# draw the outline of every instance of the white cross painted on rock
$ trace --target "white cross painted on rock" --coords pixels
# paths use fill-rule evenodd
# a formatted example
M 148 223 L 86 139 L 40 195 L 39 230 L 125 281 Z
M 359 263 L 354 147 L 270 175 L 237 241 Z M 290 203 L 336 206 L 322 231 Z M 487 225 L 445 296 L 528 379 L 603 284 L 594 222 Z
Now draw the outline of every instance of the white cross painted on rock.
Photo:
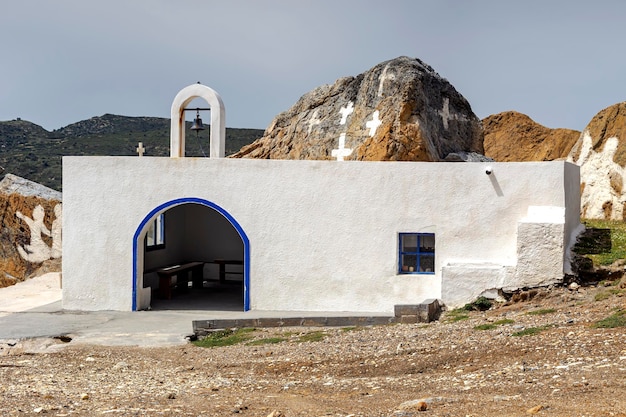
M 348 156 L 352 153 L 353 149 L 351 149 L 345 148 L 345 138 L 346 134 L 342 133 L 340 136 L 339 141 L 339 148 L 337 149 L 332 150 L 331 154 L 332 156 L 337 158 L 337 161 L 344 161 L 344 157 Z
M 444 98 L 443 109 L 438 112 L 441 117 L 443 121 L 444 129 L 448 129 L 450 120 L 457 120 L 465 121 L 469 120 L 464 116 L 456 113 L 452 114 L 449 107 L 449 98 Z
M 447 131 L 448 127 L 448 121 L 454 119 L 454 117 L 450 115 L 449 106 L 449 98 L 444 98 L 444 102 L 442 110 L 439 111 L 440 116 L 442 117 L 444 127 Z
M 136 149 L 137 154 L 138 153 L 140 157 L 143 156 L 144 152 L 145 152 L 146 148 L 143 147 L 143 143 L 139 141 L 138 146 Z
M 308 122 L 309 127 L 308 128 L 308 134 L 310 134 L 312 130 L 314 125 L 318 125 L 321 124 L 321 120 L 318 117 L 318 111 L 320 110 L 315 110 L 315 111 L 311 117 Z
M 366 123 L 366 128 L 370 129 L 369 135 L 372 137 L 375 133 L 377 129 L 382 123 L 382 122 L 379 118 L 379 111 L 377 110 L 373 113 L 372 118 L 373 119 L 367 122 Z
M 395 74 L 389 73 L 388 74 L 388 69 L 389 65 L 387 65 L 384 69 L 379 79 L 379 81 L 378 96 L 381 97 L 384 89 L 384 82 L 388 80 L 395 80 Z
M 341 107 L 340 111 L 339 111 L 342 115 L 342 117 L 339 124 L 342 125 L 346 124 L 347 118 L 354 110 L 352 101 L 350 101 L 347 107 Z

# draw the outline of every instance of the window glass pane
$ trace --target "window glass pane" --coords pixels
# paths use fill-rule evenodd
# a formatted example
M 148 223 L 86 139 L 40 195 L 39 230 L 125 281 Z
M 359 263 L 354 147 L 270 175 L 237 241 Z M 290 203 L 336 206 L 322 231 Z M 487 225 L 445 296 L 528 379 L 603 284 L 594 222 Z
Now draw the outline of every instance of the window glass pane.
M 417 250 L 417 234 L 404 234 L 402 235 L 401 236 L 401 251 L 404 252 L 416 252 Z
M 433 235 L 425 234 L 420 236 L 420 252 L 434 252 L 435 244 L 435 236 Z
M 419 259 L 420 263 L 420 267 L 419 271 L 422 272 L 433 272 L 434 270 L 434 256 L 430 255 L 420 255 Z
M 417 255 L 411 254 L 412 255 L 403 254 L 401 257 L 402 272 L 413 272 L 417 270 Z
M 155 226 L 154 222 L 150 222 L 148 230 L 146 236 L 146 242 L 147 246 L 151 246 L 155 245 Z
M 161 214 L 157 217 L 156 222 L 156 228 L 155 232 L 156 232 L 155 238 L 156 242 L 155 244 L 160 245 L 164 244 L 164 214 Z

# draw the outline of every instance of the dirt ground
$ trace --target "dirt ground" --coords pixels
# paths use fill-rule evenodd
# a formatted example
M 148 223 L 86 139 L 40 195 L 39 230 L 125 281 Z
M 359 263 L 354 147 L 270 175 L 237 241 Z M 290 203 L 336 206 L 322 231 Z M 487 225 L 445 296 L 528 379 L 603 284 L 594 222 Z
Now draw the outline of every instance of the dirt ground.
M 255 329 L 251 341 L 228 347 L 204 348 L 188 345 L 168 348 L 110 347 L 72 344 L 59 340 L 41 353 L 28 352 L 35 341 L 24 341 L 0 349 L 0 407 L 3 416 L 39 414 L 53 416 L 216 416 L 231 415 L 254 416 L 492 416 L 626 416 L 626 327 L 596 328 L 592 324 L 626 308 L 626 292 L 617 285 L 575 288 L 562 288 L 540 291 L 533 299 L 495 306 L 486 312 L 472 311 L 465 320 L 460 314 L 447 313 L 437 322 L 426 324 L 401 324 L 360 328 L 305 328 Z M 516 333 L 535 328 L 537 333 L 517 337 Z M 492 324 L 491 329 L 481 330 L 475 326 Z

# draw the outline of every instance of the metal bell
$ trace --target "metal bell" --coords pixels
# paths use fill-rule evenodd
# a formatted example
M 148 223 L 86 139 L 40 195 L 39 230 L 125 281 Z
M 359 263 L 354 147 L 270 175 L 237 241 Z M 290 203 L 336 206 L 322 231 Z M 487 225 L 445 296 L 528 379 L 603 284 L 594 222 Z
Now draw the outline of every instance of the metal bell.
M 199 110 L 197 110 L 197 115 L 193 122 L 192 126 L 189 128 L 193 131 L 195 131 L 197 132 L 201 130 L 205 130 L 202 120 L 199 115 Z

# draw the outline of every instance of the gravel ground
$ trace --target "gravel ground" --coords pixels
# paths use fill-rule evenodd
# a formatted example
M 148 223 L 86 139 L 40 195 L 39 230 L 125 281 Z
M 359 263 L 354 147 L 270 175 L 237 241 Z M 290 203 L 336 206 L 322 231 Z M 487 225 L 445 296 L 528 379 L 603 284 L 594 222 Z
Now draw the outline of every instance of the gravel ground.
M 53 416 L 220 416 L 224 415 L 263 416 L 463 416 L 626 416 L 626 327 L 603 329 L 591 327 L 593 323 L 626 307 L 626 291 L 604 286 L 540 291 L 533 299 L 495 307 L 485 312 L 470 312 L 468 319 L 458 320 L 459 314 L 446 313 L 438 322 L 427 324 L 402 324 L 361 328 L 303 328 L 257 329 L 248 335 L 259 342 L 216 348 L 203 348 L 192 345 L 165 348 L 113 347 L 84 345 L 58 340 L 23 340 L 13 346 L 0 345 L 0 406 L 3 416 L 41 414 Z M 516 337 L 514 333 L 531 328 L 540 328 L 537 334 Z M 491 324 L 493 329 L 477 330 L 475 326 Z M 608 298 L 595 302 L 598 293 L 606 294 Z M 286 340 L 278 343 L 268 343 L 277 336 Z M 543 309 L 543 314 L 527 314 Z

